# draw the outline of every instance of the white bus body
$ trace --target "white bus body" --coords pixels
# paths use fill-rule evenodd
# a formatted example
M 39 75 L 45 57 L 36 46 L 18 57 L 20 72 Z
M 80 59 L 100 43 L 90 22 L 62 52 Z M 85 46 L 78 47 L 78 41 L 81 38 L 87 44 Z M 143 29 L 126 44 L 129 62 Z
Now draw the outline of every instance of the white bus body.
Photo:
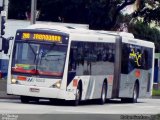
M 9 55 L 4 54 L 4 52 L 0 52 L 0 75 L 1 73 L 0 78 L 6 78 L 8 70 L 8 69 Z
M 7 75 L 8 69 L 9 55 L 4 53 L 3 48 L 4 48 L 3 44 L 5 43 L 2 42 L 2 38 L 0 38 L 0 78 L 5 78 Z
M 118 98 L 132 102 L 137 102 L 137 98 L 143 98 L 150 97 L 152 89 L 153 79 L 154 51 L 154 43 L 136 39 L 135 39 L 132 34 L 126 33 L 121 33 L 102 31 L 98 31 L 83 29 L 78 29 L 69 27 L 40 25 L 33 25 L 25 29 L 22 29 L 17 31 L 13 46 L 9 64 L 7 84 L 7 93 L 13 95 L 17 95 L 21 96 L 21 102 L 28 102 L 32 97 L 54 99 L 75 100 L 76 106 L 80 100 L 98 99 L 101 104 L 105 103 L 106 99 Z

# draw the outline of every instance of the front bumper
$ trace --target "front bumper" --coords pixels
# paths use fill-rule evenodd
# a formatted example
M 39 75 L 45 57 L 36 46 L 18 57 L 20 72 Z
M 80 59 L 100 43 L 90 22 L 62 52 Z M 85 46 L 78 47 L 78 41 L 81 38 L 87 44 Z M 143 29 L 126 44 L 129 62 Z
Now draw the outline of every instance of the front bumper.
M 24 96 L 38 97 L 41 98 L 54 98 L 58 99 L 71 100 L 75 100 L 75 96 L 73 92 L 68 92 L 65 90 L 60 89 L 56 88 L 48 88 L 42 87 L 32 86 L 28 86 L 13 84 L 8 84 L 7 87 L 7 94 L 13 95 Z M 34 90 L 35 88 L 35 91 L 31 91 L 31 89 Z

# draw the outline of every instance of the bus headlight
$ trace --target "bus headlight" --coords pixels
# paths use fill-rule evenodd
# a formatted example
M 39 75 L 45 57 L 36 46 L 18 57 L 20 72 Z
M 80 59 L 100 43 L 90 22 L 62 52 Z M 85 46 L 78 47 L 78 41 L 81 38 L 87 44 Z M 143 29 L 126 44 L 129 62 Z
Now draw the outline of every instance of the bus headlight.
M 16 84 L 17 80 L 14 78 L 12 78 L 11 81 L 12 84 Z
M 52 85 L 53 88 L 60 88 L 61 86 L 61 80 Z

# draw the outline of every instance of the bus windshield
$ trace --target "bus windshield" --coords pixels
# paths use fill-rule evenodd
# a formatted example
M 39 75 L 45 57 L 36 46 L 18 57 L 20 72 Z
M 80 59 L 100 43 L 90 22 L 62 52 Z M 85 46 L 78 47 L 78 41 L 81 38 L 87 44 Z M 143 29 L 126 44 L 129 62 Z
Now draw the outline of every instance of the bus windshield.
M 26 42 L 16 42 L 15 45 L 13 54 L 12 67 L 12 72 L 17 73 L 31 74 L 38 75 L 53 76 L 58 77 L 62 77 L 63 73 L 64 65 L 66 54 L 67 46 L 53 43 L 51 44 L 41 44 Z

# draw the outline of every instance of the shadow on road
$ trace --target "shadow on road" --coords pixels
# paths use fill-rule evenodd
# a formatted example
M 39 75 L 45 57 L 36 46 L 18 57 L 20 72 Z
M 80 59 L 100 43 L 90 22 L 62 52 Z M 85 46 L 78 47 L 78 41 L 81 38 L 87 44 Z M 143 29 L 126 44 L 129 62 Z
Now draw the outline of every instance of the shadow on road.
M 74 106 L 73 103 L 73 101 L 58 100 L 54 101 L 56 102 L 51 102 L 48 100 L 43 100 L 43 99 L 37 102 L 38 101 L 32 101 L 26 104 L 32 104 L 43 105 L 47 105 L 62 106 Z M 83 106 L 88 105 L 86 106 L 93 105 L 101 105 L 99 104 L 98 104 L 98 100 L 88 100 L 84 101 L 81 101 L 79 105 L 79 106 Z M 117 99 L 113 99 L 111 100 L 107 100 L 105 104 L 132 104 L 134 103 L 121 102 L 121 100 Z M 143 102 L 139 102 L 135 104 L 141 103 Z

